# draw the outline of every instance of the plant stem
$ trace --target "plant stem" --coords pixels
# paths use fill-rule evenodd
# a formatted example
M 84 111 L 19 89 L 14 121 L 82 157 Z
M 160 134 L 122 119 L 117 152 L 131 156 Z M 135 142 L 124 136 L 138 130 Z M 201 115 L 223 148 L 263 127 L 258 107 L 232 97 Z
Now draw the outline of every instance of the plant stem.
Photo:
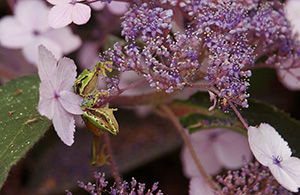
M 211 178 L 206 172 L 200 162 L 192 145 L 190 141 L 178 119 L 171 109 L 167 106 L 167 105 L 163 104 L 159 106 L 163 112 L 167 115 L 169 119 L 173 122 L 181 136 L 185 143 L 192 156 L 197 167 L 199 171 L 204 178 L 208 185 L 213 189 L 219 191 L 219 189 L 218 187 Z
M 231 101 L 228 101 L 229 104 L 239 119 L 247 130 L 248 130 L 248 125 L 247 124 L 239 112 L 236 108 Z
M 116 166 L 115 162 L 113 158 L 113 155 L 111 145 L 109 134 L 105 132 L 104 135 L 104 139 L 106 146 L 106 150 L 108 154 L 109 156 L 110 154 L 109 161 L 110 165 L 113 176 L 115 180 L 116 184 L 117 185 L 119 189 L 121 189 L 121 185 L 122 179 L 121 179 Z
M 142 80 L 139 80 L 131 84 L 124 88 L 118 90 L 117 94 L 115 94 L 112 96 L 108 97 L 105 101 L 105 103 L 110 102 L 115 102 L 112 100 L 117 99 L 118 99 L 119 95 L 125 91 L 131 88 L 133 88 L 147 81 L 144 79 L 140 79 Z M 116 102 L 119 102 L 119 100 L 116 100 Z

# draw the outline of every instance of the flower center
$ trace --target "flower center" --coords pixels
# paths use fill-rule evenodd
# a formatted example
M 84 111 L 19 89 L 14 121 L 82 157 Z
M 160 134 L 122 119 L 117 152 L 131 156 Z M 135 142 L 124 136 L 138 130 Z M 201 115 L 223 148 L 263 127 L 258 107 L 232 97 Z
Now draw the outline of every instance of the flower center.
M 72 0 L 70 3 L 70 4 L 75 5 L 77 2 L 77 0 Z
M 277 157 L 273 156 L 272 155 L 273 159 L 273 163 L 279 166 L 280 168 L 281 166 L 280 164 L 281 162 L 283 160 L 281 156 L 275 156 Z
M 55 92 L 54 93 L 54 98 L 58 99 L 60 97 L 59 93 Z
M 33 34 L 36 36 L 40 35 L 40 32 L 36 30 L 35 31 L 34 29 Z

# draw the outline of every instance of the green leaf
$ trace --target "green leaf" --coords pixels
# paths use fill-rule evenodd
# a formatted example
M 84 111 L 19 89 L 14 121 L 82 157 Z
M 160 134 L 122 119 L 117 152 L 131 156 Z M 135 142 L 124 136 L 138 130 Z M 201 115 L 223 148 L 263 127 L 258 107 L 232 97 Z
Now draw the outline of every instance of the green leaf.
M 6 178 L 11 167 L 26 154 L 26 153 L 39 139 L 51 125 L 51 121 L 39 115 L 37 107 L 39 96 L 39 79 L 37 75 L 33 76 L 28 76 L 16 79 L 7 83 L 0 88 L 0 129 L 0 185 L 2 186 Z
M 218 109 L 214 109 L 212 112 L 207 109 L 213 104 L 209 101 L 209 97 L 207 93 L 197 93 L 188 100 L 186 101 L 173 101 L 170 105 L 174 112 L 178 115 L 183 127 L 188 128 L 190 133 L 205 129 L 222 128 L 227 128 L 243 134 L 247 136 L 247 132 L 233 111 L 225 113 Z M 255 126 L 261 123 L 267 123 L 274 127 L 279 133 L 289 144 L 289 145 L 293 150 L 295 156 L 300 157 L 300 146 L 299 142 L 300 138 L 300 122 L 292 118 L 286 113 L 271 105 L 250 99 L 249 102 L 249 108 L 240 110 L 240 113 L 249 126 Z
M 214 103 L 210 102 L 208 93 L 197 93 L 192 96 L 189 100 L 185 101 L 176 100 L 169 105 L 171 108 L 179 118 L 181 123 L 182 123 L 183 127 L 189 129 L 189 133 L 193 133 L 197 131 L 206 129 L 223 128 L 228 128 L 243 134 L 246 135 L 246 132 L 241 123 L 235 116 L 234 113 L 225 113 L 217 109 L 210 111 L 207 109 Z

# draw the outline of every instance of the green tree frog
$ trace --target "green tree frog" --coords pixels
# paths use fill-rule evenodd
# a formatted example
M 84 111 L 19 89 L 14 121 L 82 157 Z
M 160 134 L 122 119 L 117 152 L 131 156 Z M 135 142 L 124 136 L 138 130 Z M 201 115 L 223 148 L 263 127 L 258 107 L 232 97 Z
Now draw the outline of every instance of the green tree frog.
M 118 110 L 115 108 L 109 108 L 109 105 L 107 104 L 103 107 L 98 107 L 98 102 L 104 98 L 108 96 L 107 92 L 98 92 L 98 76 L 102 75 L 106 78 L 105 70 L 112 71 L 112 69 L 106 66 L 108 64 L 112 64 L 112 62 L 99 62 L 94 67 L 93 71 L 85 69 L 79 76 L 75 82 L 74 87 L 75 93 L 83 97 L 83 102 L 81 108 L 84 112 L 82 117 L 87 127 L 90 131 L 94 133 L 94 137 L 92 153 L 92 159 L 91 163 L 97 165 L 101 165 L 105 164 L 108 157 L 104 153 L 104 149 L 98 150 L 100 142 L 100 137 L 103 132 L 101 131 L 106 131 L 114 135 L 115 135 L 119 132 L 119 128 L 118 123 L 114 116 L 113 111 Z
M 110 72 L 113 70 L 106 65 L 110 64 L 111 66 L 112 62 L 100 62 L 96 64 L 93 70 L 93 71 L 85 69 L 78 77 L 76 81 L 75 80 L 74 89 L 75 93 L 78 94 L 83 97 L 95 94 L 98 90 L 98 75 L 99 77 L 101 72 L 103 76 L 103 77 L 107 77 L 105 70 L 107 70 Z

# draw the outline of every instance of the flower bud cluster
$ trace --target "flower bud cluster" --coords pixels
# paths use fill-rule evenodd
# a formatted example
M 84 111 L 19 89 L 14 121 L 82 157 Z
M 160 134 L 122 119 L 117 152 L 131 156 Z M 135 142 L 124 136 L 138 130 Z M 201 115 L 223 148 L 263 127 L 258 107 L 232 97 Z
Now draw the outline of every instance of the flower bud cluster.
M 271 175 L 269 170 L 261 165 L 257 162 L 251 163 L 240 170 L 236 171 L 229 171 L 227 176 L 217 176 L 218 183 L 222 186 L 221 193 L 223 195 L 235 194 L 239 195 L 246 194 L 272 194 L 289 195 L 293 194 L 287 190 L 277 182 L 275 178 Z M 216 195 L 220 194 L 219 192 L 215 192 Z
M 88 192 L 89 194 L 94 195 L 100 194 L 121 195 L 131 194 L 146 195 L 154 194 L 157 195 L 163 195 L 163 193 L 158 188 L 158 182 L 156 182 L 152 185 L 151 189 L 146 190 L 146 185 L 143 183 L 138 183 L 133 177 L 131 182 L 129 184 L 127 181 L 123 181 L 119 186 L 115 184 L 111 186 L 108 186 L 108 181 L 106 181 L 104 173 L 101 173 L 95 172 L 94 177 L 96 181 L 95 184 L 89 182 L 86 184 L 80 181 L 78 181 L 78 186 Z M 72 193 L 68 190 L 66 191 L 68 195 L 72 195 Z
M 256 0 L 243 1 L 239 0 L 218 1 L 214 0 L 197 0 L 193 1 L 187 0 L 179 2 L 162 0 L 143 3 L 133 3 L 131 9 L 124 15 L 122 25 L 122 34 L 125 38 L 126 44 L 122 46 L 116 43 L 113 49 L 109 49 L 101 56 L 104 61 L 110 60 L 114 62 L 115 68 L 122 72 L 127 71 L 134 71 L 147 80 L 152 88 L 170 93 L 176 90 L 180 90 L 200 79 L 206 79 L 211 87 L 217 90 L 216 94 L 221 98 L 221 107 L 227 107 L 229 101 L 245 108 L 249 107 L 246 99 L 250 96 L 247 92 L 250 85 L 249 80 L 252 74 L 250 68 L 263 65 L 269 67 L 277 68 L 288 59 L 298 59 L 300 49 L 291 33 L 291 28 L 283 13 L 283 5 L 277 1 L 271 2 Z M 186 20 L 182 27 L 174 26 L 174 22 L 178 23 L 177 19 L 178 15 L 177 10 Z

